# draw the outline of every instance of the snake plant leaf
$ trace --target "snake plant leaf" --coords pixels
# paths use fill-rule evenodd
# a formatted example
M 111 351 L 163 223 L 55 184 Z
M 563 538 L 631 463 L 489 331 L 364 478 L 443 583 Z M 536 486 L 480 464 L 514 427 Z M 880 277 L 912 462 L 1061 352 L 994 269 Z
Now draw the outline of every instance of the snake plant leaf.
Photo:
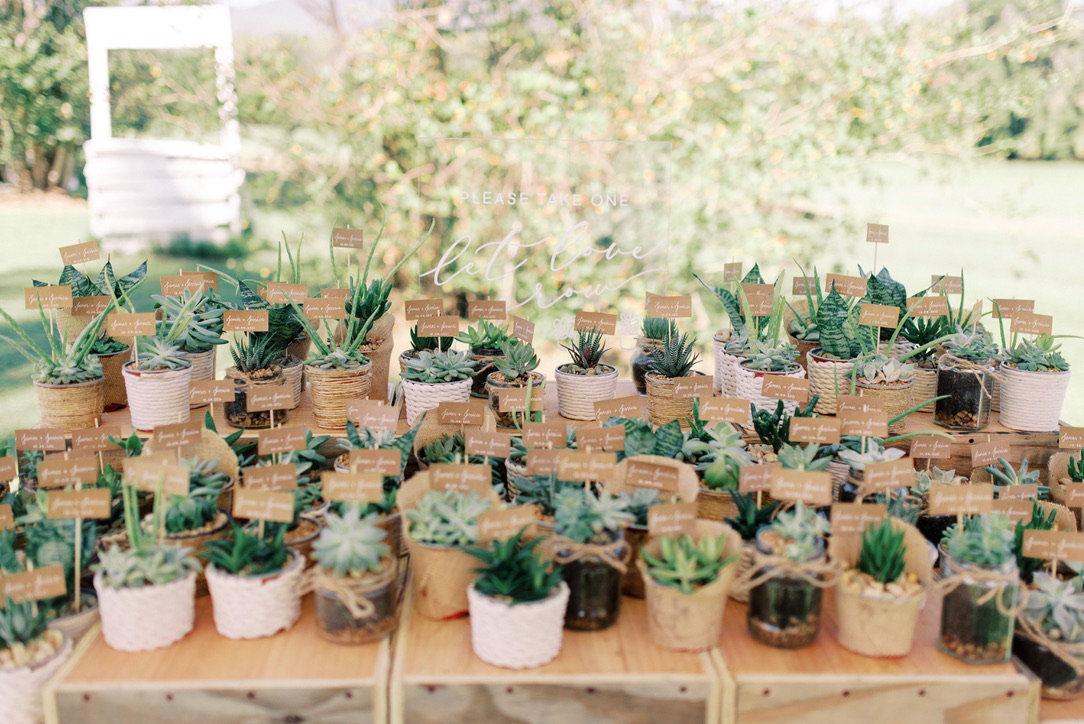
M 145 278 L 147 274 L 147 262 L 143 261 L 136 269 L 116 280 L 117 286 L 126 293 L 140 284 Z M 113 293 L 116 294 L 115 288 Z
M 677 420 L 673 420 L 659 427 L 655 434 L 654 454 L 669 458 L 675 458 L 680 451 L 684 441 L 684 437 L 681 431 L 680 424 Z
M 652 454 L 656 448 L 656 439 L 649 423 L 645 424 L 640 420 L 631 418 L 624 421 L 624 425 L 626 433 L 625 442 L 625 456 Z
M 831 289 L 818 309 L 817 314 L 817 324 L 821 332 L 821 348 L 827 353 L 841 359 L 851 359 L 853 355 L 853 336 L 849 335 L 847 329 L 849 312 L 846 304 L 833 284 Z

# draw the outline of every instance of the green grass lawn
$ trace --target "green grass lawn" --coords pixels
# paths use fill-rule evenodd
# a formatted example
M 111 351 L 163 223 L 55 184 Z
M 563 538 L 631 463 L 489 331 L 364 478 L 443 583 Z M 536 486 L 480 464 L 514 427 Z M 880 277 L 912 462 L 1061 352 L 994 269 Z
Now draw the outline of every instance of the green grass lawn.
M 887 161 L 877 164 L 886 182 L 875 187 L 861 187 L 826 179 L 820 204 L 854 216 L 861 209 L 860 221 L 877 221 L 891 225 L 891 243 L 877 249 L 877 261 L 913 291 L 926 285 L 932 273 L 958 274 L 963 268 L 969 297 L 1018 297 L 1036 299 L 1036 311 L 1055 315 L 1055 333 L 1084 335 L 1084 309 L 1076 300 L 1078 270 L 1084 267 L 1084 205 L 1079 196 L 1084 187 L 1084 163 L 1034 163 L 987 160 L 970 163 L 955 161 L 921 171 L 908 164 Z M 58 204 L 43 200 L 44 209 L 36 209 L 32 203 L 0 204 L 0 240 L 6 253 L 0 276 L 0 304 L 28 330 L 41 335 L 35 312 L 23 311 L 22 290 L 33 278 L 55 282 L 61 267 L 57 247 L 87 239 L 88 215 L 85 206 L 75 202 Z M 6 431 L 35 424 L 38 418 L 36 399 L 29 378 L 32 367 L 7 345 L 0 350 L 0 399 L 4 403 Z M 141 308 L 149 309 L 150 295 L 158 293 L 160 276 L 196 268 L 197 258 L 156 253 L 148 255 L 149 274 L 136 299 Z M 868 269 L 872 265 L 874 246 L 858 242 L 831 248 L 817 262 L 822 273 L 833 267 L 856 274 L 856 262 Z M 1084 426 L 1084 373 L 1076 373 L 1071 384 L 1062 419 Z M 244 260 L 248 272 L 268 276 L 275 262 L 272 254 L 262 250 L 257 258 Z M 258 237 L 275 238 L 280 217 L 272 212 L 254 220 Z M 704 298 L 710 317 L 697 325 L 704 332 L 726 323 L 720 306 Z M 1063 348 L 1069 363 L 1084 365 L 1084 340 L 1066 339 Z M 539 349 L 544 371 L 567 359 L 562 349 L 552 345 Z M 114 267 L 122 274 L 135 267 L 143 257 L 113 257 Z M 710 371 L 711 352 L 707 334 L 701 334 L 705 371 Z M 315 239 L 307 243 L 309 259 L 324 256 Z M 218 259 L 209 263 L 233 271 L 240 260 Z M 398 325 L 396 350 L 406 345 L 406 325 Z M 765 269 L 773 277 L 779 270 Z M 788 267 L 788 277 L 798 272 Z

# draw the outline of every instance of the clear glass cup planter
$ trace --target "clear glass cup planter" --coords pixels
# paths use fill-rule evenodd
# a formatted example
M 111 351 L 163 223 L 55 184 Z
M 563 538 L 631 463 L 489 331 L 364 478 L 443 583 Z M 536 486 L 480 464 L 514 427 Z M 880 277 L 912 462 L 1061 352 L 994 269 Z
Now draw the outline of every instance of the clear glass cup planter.
M 1014 608 L 1016 604 L 1018 582 L 1007 583 L 999 580 L 981 580 L 968 577 L 969 572 L 996 572 L 1009 576 L 1016 582 L 1016 560 L 1007 561 L 999 570 L 948 557 L 943 562 L 943 573 L 947 576 L 961 575 L 964 579 L 958 586 L 945 594 L 943 600 L 938 645 L 940 651 L 968 663 L 977 664 L 1003 663 L 1010 659 L 1015 619 Z
M 783 574 L 765 581 L 750 590 L 747 614 L 747 626 L 750 634 L 756 641 L 775 648 L 794 649 L 811 645 L 816 638 L 820 627 L 823 592 L 821 588 L 799 577 Z M 768 529 L 763 529 L 757 533 L 757 550 L 764 554 L 770 554 L 774 551 L 764 542 L 762 534 Z M 816 553 L 808 560 L 812 563 L 823 558 L 823 540 L 819 540 Z M 772 568 L 766 567 L 764 572 L 770 572 Z

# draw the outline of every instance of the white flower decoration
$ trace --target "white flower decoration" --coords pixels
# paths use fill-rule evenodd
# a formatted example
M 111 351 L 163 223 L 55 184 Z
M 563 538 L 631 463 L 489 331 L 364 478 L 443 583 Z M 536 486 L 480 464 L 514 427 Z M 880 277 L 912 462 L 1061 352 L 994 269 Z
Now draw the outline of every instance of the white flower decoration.
M 552 327 L 554 339 L 559 342 L 572 338 L 575 334 L 575 316 L 559 317 L 553 320 Z

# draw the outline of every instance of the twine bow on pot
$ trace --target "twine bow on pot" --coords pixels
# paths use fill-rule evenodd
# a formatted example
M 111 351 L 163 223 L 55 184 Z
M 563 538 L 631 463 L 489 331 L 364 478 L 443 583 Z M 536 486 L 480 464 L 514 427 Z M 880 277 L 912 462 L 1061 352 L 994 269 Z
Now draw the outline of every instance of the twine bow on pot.
M 798 579 L 815 587 L 825 589 L 835 586 L 842 571 L 842 567 L 839 561 L 821 560 L 798 562 L 781 556 L 766 554 L 754 549 L 752 565 L 739 574 L 731 586 L 730 592 L 740 595 L 746 594 L 764 583 L 777 578 L 786 577 Z
M 392 570 L 390 566 L 372 577 L 359 579 L 348 576 L 339 576 L 329 573 L 320 566 L 314 566 L 305 572 L 301 581 L 300 592 L 302 596 L 314 591 L 321 591 L 335 595 L 355 619 L 364 619 L 373 616 L 376 612 L 375 605 L 364 595 L 387 584 L 386 571 Z
M 1084 676 L 1084 642 L 1072 643 L 1053 639 L 1042 630 L 1041 626 L 1026 616 L 1019 616 L 1016 621 L 1017 627 L 1017 634 L 1045 648 L 1073 670 L 1076 677 Z
M 558 559 L 563 566 L 590 557 L 594 557 L 623 574 L 627 572 L 627 562 L 631 551 L 623 539 L 619 538 L 609 543 L 604 544 L 586 543 L 577 543 L 567 538 L 554 535 L 550 540 L 549 544 L 551 557 Z
M 941 580 L 936 584 L 936 588 L 943 596 L 950 593 L 960 586 L 966 583 L 997 583 L 993 587 L 976 600 L 977 605 L 982 606 L 994 599 L 999 613 L 1005 617 L 1016 616 L 1023 611 L 1027 601 L 1028 593 L 1027 589 L 1020 590 L 1017 604 L 1007 608 L 1003 602 L 1003 595 L 1010 586 L 1018 586 L 1019 580 L 1016 573 L 1005 573 L 997 571 L 980 569 L 973 569 L 963 573 L 958 573 Z
M 941 369 L 972 373 L 976 378 L 988 398 L 992 398 L 993 389 L 991 384 L 988 390 L 984 374 L 999 382 L 1004 382 L 1004 376 L 990 367 L 985 367 L 967 359 L 959 357 L 950 353 L 945 353 L 940 359 Z

